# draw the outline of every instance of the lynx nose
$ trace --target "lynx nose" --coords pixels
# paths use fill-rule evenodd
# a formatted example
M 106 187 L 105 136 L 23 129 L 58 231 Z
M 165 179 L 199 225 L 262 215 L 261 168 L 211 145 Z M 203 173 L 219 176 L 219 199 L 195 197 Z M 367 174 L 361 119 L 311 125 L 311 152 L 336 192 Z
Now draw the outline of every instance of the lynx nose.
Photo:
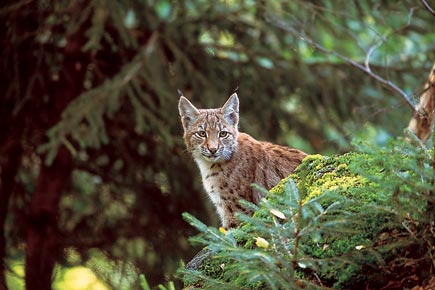
M 217 152 L 218 149 L 214 147 L 210 147 L 212 148 L 208 148 L 209 152 L 213 155 Z

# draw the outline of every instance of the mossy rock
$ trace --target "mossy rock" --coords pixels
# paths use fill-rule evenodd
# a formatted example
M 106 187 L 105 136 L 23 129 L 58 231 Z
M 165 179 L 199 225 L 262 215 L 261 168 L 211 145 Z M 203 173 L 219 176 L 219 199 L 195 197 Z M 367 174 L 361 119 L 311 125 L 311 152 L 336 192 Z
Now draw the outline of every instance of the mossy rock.
M 368 253 L 374 243 L 382 233 L 390 232 L 395 216 L 389 212 L 373 210 L 373 207 L 387 206 L 388 199 L 388 193 L 382 191 L 381 187 L 367 178 L 357 173 L 361 168 L 355 168 L 363 165 L 358 161 L 371 158 L 365 154 L 354 152 L 330 157 L 318 155 L 310 155 L 305 158 L 302 163 L 292 175 L 282 181 L 270 191 L 267 197 L 268 202 L 272 204 L 279 201 L 274 199 L 283 195 L 288 180 L 292 179 L 296 182 L 303 204 L 328 193 L 332 194 L 319 200 L 321 207 L 326 208 L 342 197 L 347 200 L 346 209 L 353 218 L 359 219 L 351 223 L 352 227 L 347 233 L 345 229 L 338 238 L 336 231 L 330 234 L 324 231 L 315 237 L 309 237 L 303 240 L 304 246 L 304 254 L 315 259 L 330 260 L 332 264 L 318 270 L 316 274 L 321 279 L 322 283 L 334 288 L 353 289 L 362 282 L 369 283 L 368 279 L 379 281 L 380 277 L 369 278 L 369 270 L 374 274 L 377 270 L 379 257 Z M 369 161 L 363 171 L 371 175 L 381 177 L 383 169 L 378 166 L 369 166 Z M 266 214 L 260 209 L 255 215 Z M 311 271 L 303 271 L 307 277 Z
M 370 162 L 364 165 L 361 164 L 360 159 L 370 160 L 370 156 L 366 154 L 350 152 L 346 154 L 329 157 L 318 155 L 308 155 L 292 175 L 287 178 L 282 180 L 278 185 L 271 189 L 267 199 L 273 199 L 274 194 L 282 194 L 284 190 L 284 186 L 288 179 L 293 179 L 297 183 L 299 188 L 303 195 L 303 202 L 306 202 L 321 195 L 329 191 L 333 191 L 342 196 L 360 201 L 364 203 L 382 203 L 386 201 L 387 197 L 384 192 L 380 192 L 380 187 L 365 177 L 357 173 L 357 171 L 363 171 L 379 178 L 383 178 L 382 168 L 377 165 L 370 166 Z
M 278 208 L 288 216 L 282 204 L 286 202 L 284 198 L 290 180 L 294 180 L 298 190 L 299 200 L 302 205 L 308 205 L 316 201 L 319 211 L 325 210 L 340 202 L 345 206 L 331 216 L 340 215 L 347 211 L 350 221 L 344 221 L 344 226 L 351 225 L 348 229 L 344 228 L 339 229 L 331 227 L 330 231 L 320 230 L 317 235 L 307 235 L 300 239 L 301 247 L 304 256 L 322 262 L 324 266 L 307 269 L 300 267 L 296 274 L 301 280 L 320 279 L 319 285 L 341 289 L 365 289 L 368 284 L 373 288 L 380 288 L 388 283 L 394 273 L 386 274 L 382 267 L 386 268 L 393 255 L 405 255 L 412 245 L 395 245 L 393 252 L 391 245 L 397 242 L 396 237 L 402 229 L 398 229 L 398 216 L 390 207 L 392 193 L 379 185 L 378 180 L 388 183 L 391 176 L 385 173 L 383 166 L 370 155 L 363 153 L 349 153 L 330 157 L 315 155 L 307 156 L 295 172 L 272 189 L 254 214 L 252 219 L 246 218 L 233 233 L 241 246 L 247 249 L 256 248 L 255 240 L 258 236 L 267 235 L 266 231 L 258 232 L 258 221 L 271 224 L 280 219 L 270 214 L 272 209 Z M 204 275 L 218 279 L 225 279 L 224 261 L 220 260 L 216 262 L 213 257 L 209 257 L 201 267 Z M 252 289 L 263 289 L 264 284 L 258 283 L 247 285 L 236 280 L 231 282 L 240 287 Z M 285 226 L 292 222 L 288 220 L 281 223 Z M 217 263 L 220 268 L 215 270 Z M 365 172 L 364 176 L 358 172 Z

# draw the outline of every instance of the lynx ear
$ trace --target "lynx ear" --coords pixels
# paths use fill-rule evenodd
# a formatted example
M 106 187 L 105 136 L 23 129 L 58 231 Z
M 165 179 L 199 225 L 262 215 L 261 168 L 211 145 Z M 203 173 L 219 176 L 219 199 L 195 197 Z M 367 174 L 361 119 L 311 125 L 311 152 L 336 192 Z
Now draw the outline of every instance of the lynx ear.
M 179 111 L 184 130 L 187 131 L 187 130 L 192 123 L 196 120 L 200 113 L 199 112 L 197 108 L 186 98 L 184 96 L 180 96 L 178 107 Z
M 223 114 L 226 121 L 233 126 L 236 127 L 238 126 L 239 118 L 239 101 L 238 97 L 236 93 L 233 93 L 226 102 L 221 109 L 222 114 Z

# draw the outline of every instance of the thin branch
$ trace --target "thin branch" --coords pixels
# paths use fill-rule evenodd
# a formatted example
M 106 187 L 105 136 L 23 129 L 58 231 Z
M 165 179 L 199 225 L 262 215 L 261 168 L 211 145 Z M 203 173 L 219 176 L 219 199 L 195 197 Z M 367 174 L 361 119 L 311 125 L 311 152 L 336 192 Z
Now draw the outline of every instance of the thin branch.
M 396 85 L 390 81 L 385 79 L 378 75 L 372 72 L 368 65 L 368 61 L 367 57 L 369 57 L 373 50 L 377 48 L 377 45 L 374 45 L 370 50 L 366 58 L 366 63 L 367 64 L 363 65 L 335 51 L 332 51 L 324 47 L 309 37 L 289 26 L 285 23 L 276 19 L 270 21 L 277 27 L 289 33 L 298 37 L 310 45 L 322 52 L 336 57 L 346 62 L 352 66 L 367 74 L 374 79 L 402 97 L 413 111 L 416 112 L 415 104 L 407 94 L 401 89 Z
M 32 0 L 22 0 L 24 1 L 19 1 L 12 4 L 8 6 L 5 6 L 0 9 L 0 16 L 9 15 L 7 14 L 15 13 L 30 3 L 34 1 Z
M 429 4 L 424 0 L 421 0 L 421 1 L 425 7 L 431 14 L 435 16 L 435 10 L 431 8 Z
M 382 42 L 383 41 L 379 41 L 378 43 L 370 47 L 367 53 L 366 54 L 365 63 L 365 67 L 368 72 L 371 72 L 370 63 L 370 59 L 371 55 L 375 50 L 381 46 Z
M 415 7 L 411 7 L 408 15 L 408 19 L 407 23 L 392 31 L 382 35 L 379 35 L 381 39 L 376 43 L 370 47 L 366 54 L 365 62 L 365 66 L 367 70 L 371 72 L 370 63 L 370 58 L 373 52 L 377 49 L 385 42 L 386 42 L 389 36 L 398 33 L 406 28 L 410 26 L 412 17 L 415 9 Z M 387 70 L 388 72 L 388 68 L 387 66 Z M 415 108 L 414 111 L 416 110 Z

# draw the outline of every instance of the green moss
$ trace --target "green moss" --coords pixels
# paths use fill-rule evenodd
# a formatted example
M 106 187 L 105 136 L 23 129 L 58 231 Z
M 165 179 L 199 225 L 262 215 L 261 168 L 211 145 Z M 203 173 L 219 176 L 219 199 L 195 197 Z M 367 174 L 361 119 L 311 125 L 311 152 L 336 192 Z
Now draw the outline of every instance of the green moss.
M 383 212 L 379 213 L 372 210 L 373 206 L 382 206 L 388 201 L 387 194 L 378 184 L 357 173 L 355 169 L 361 169 L 361 160 L 370 160 L 371 156 L 361 153 L 351 153 L 327 157 L 316 155 L 307 157 L 293 174 L 286 179 L 281 181 L 279 185 L 271 191 L 269 199 L 273 199 L 275 195 L 282 195 L 285 182 L 290 178 L 294 179 L 297 183 L 302 196 L 303 204 L 328 192 L 332 192 L 336 195 L 344 197 L 352 201 L 346 208 L 350 212 L 359 219 L 360 223 L 353 223 L 349 233 L 344 233 L 339 236 L 333 233 L 322 233 L 319 239 L 304 239 L 305 249 L 305 254 L 316 259 L 336 259 L 343 258 L 350 262 L 345 265 L 338 264 L 320 269 L 319 273 L 322 279 L 330 282 L 334 288 L 347 288 L 349 281 L 358 281 L 364 279 L 360 275 L 365 275 L 361 265 L 371 265 L 376 264 L 376 258 L 372 255 L 367 254 L 367 250 L 380 233 L 386 229 L 392 216 Z M 383 178 L 381 168 L 368 162 L 363 171 L 380 179 Z M 325 208 L 336 200 L 325 199 L 321 205 Z
M 267 199 L 272 203 L 275 199 L 284 194 L 285 185 L 289 178 L 295 180 L 298 185 L 303 205 L 327 192 L 332 192 L 337 196 L 345 197 L 355 202 L 348 205 L 346 209 L 360 219 L 360 223 L 354 223 L 350 231 L 339 236 L 333 233 L 329 234 L 324 232 L 317 238 L 307 238 L 303 241 L 305 254 L 316 259 L 335 259 L 343 257 L 349 260 L 350 264 L 327 267 L 318 271 L 322 279 L 331 281 L 331 286 L 338 288 L 344 287 L 348 281 L 361 279 L 362 264 L 376 264 L 374 255 L 366 255 L 366 250 L 383 230 L 384 231 L 392 217 L 385 213 L 373 213 L 372 207 L 385 204 L 387 197 L 378 184 L 358 174 L 351 168 L 362 159 L 370 157 L 360 153 L 347 153 L 347 154 L 328 157 L 317 155 L 307 156 L 295 172 L 272 189 Z M 379 176 L 382 171 L 378 166 L 363 168 L 371 174 Z M 321 205 L 325 208 L 333 203 L 334 199 L 324 199 Z M 352 261 L 359 261 L 353 265 Z
M 225 262 L 221 258 L 213 257 L 209 257 L 200 265 L 199 269 L 204 275 L 217 279 L 221 278 L 223 274 Z
M 371 182 L 366 178 L 350 170 L 349 166 L 354 162 L 355 158 L 361 158 L 361 154 L 355 153 L 349 153 L 342 155 L 338 155 L 331 157 L 327 157 L 319 155 L 308 155 L 294 173 L 287 178 L 283 179 L 279 184 L 270 191 L 273 199 L 273 194 L 281 194 L 284 190 L 284 185 L 288 179 L 294 179 L 298 184 L 298 186 L 303 194 L 303 203 L 315 198 L 328 191 L 333 191 L 347 197 L 355 197 L 366 202 L 370 202 L 378 200 L 382 198 L 379 194 L 375 183 Z M 371 188 L 371 190 L 362 195 L 360 188 Z M 305 184 L 300 184 L 303 178 Z

